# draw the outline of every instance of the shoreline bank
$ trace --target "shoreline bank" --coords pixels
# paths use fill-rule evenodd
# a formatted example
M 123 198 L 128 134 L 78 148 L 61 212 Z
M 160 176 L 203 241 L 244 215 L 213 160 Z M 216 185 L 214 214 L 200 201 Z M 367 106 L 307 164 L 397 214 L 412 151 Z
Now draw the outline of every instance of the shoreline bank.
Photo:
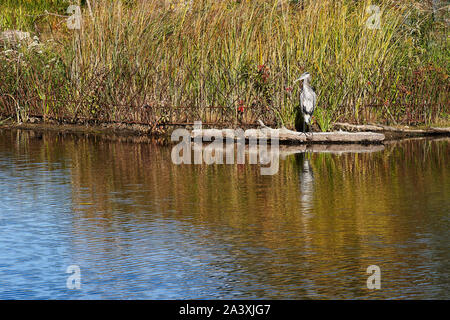
M 84 134 L 92 134 L 100 136 L 118 136 L 123 138 L 132 137 L 146 137 L 150 139 L 158 139 L 170 143 L 170 135 L 173 130 L 179 128 L 193 129 L 192 125 L 185 125 L 155 128 L 149 125 L 114 123 L 92 124 L 42 123 L 44 122 L 34 123 L 20 123 L 10 120 L 0 120 L 0 130 L 30 130 L 40 132 L 46 132 Z M 385 139 L 370 141 L 366 140 L 362 140 L 342 141 L 325 141 L 321 139 L 317 141 L 307 140 L 292 140 L 280 139 L 280 144 L 326 144 L 330 145 L 335 144 L 378 144 L 394 140 L 400 140 L 413 137 L 435 137 L 437 136 L 450 137 L 450 127 L 440 128 L 433 127 L 425 129 L 409 127 L 405 128 L 399 127 L 390 127 L 379 125 L 357 125 L 345 124 L 349 131 L 337 131 L 336 134 L 347 134 L 368 133 L 373 132 L 374 135 L 384 134 Z M 242 126 L 244 130 L 251 129 L 255 129 L 258 125 L 252 126 Z M 334 127 L 336 130 L 343 129 L 344 125 L 339 124 Z M 208 125 L 204 125 L 206 130 L 214 128 Z M 330 135 L 331 131 L 320 135 Z M 319 134 L 319 132 L 314 133 Z

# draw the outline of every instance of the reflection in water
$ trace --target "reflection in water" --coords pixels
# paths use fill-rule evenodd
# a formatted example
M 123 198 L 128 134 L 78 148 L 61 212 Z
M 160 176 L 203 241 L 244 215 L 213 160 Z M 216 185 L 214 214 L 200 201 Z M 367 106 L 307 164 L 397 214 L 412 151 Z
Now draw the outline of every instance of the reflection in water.
M 303 164 L 300 176 L 299 175 L 300 181 L 300 187 L 299 187 L 301 195 L 301 206 L 303 210 L 303 214 L 310 215 L 312 211 L 313 207 L 314 180 L 314 176 L 312 167 L 308 158 L 303 154 Z M 300 157 L 296 159 L 301 163 L 301 159 Z
M 448 234 L 450 203 L 449 139 L 409 141 L 371 148 L 353 146 L 349 153 L 344 148 L 285 148 L 278 175 L 261 177 L 259 165 L 173 165 L 170 158 L 171 149 L 145 137 L 126 138 L 15 131 L 0 131 L 0 298 L 276 298 L 448 298 Z M 370 292 L 366 287 L 366 267 L 373 264 L 380 266 L 382 274 L 382 290 Z M 66 267 L 79 264 L 82 276 L 82 290 L 66 290 Z
M 302 251 L 306 254 L 312 254 L 314 251 L 312 246 L 313 242 L 311 220 L 314 215 L 313 207 L 314 193 L 314 178 L 313 169 L 310 162 L 310 154 L 300 153 L 295 154 L 296 162 L 300 167 L 299 180 L 300 204 L 301 212 L 299 213 L 302 225 L 302 232 L 304 235 Z M 306 297 L 315 297 L 319 296 L 314 283 L 312 279 L 305 278 L 303 279 Z M 304 269 L 313 271 L 314 266 L 308 259 L 304 259 Z

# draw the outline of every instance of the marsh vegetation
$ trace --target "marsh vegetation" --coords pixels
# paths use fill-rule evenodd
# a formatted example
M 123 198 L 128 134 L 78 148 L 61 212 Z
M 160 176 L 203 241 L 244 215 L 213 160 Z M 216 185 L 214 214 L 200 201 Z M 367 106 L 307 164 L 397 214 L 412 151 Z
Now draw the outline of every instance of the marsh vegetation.
M 350 1 L 315 0 L 293 1 L 264 0 L 241 1 L 194 0 L 190 2 L 148 0 L 109 1 L 103 0 L 81 1 L 81 29 L 68 29 L 66 9 L 72 2 L 62 0 L 16 1 L 0 1 L 0 29 L 5 30 L 21 30 L 40 37 L 38 46 L 12 44 L 4 41 L 0 54 L 0 114 L 5 117 L 20 115 L 19 121 L 25 121 L 31 116 L 74 122 L 106 122 L 143 123 L 152 125 L 189 123 L 198 120 L 219 125 L 255 124 L 258 118 L 269 124 L 293 128 L 301 87 L 291 82 L 305 71 L 309 71 L 318 96 L 318 104 L 312 121 L 318 130 L 329 131 L 335 122 L 399 124 L 412 125 L 449 124 L 449 71 L 448 6 L 435 11 L 428 2 L 408 0 Z M 374 25 L 377 11 L 367 10 L 372 5 L 379 7 L 379 25 Z

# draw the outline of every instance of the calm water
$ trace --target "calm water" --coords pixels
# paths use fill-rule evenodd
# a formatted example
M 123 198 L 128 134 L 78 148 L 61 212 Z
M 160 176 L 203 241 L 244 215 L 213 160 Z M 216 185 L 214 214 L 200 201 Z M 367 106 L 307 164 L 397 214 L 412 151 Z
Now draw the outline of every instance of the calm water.
M 111 136 L 107 139 L 91 136 L 2 130 L 0 134 L 0 299 L 212 299 L 259 299 L 404 298 L 413 299 L 450 298 L 449 287 L 450 139 L 412 140 L 364 150 L 310 150 L 302 153 L 284 149 L 278 175 L 261 176 L 258 165 L 173 165 L 170 158 L 171 148 L 145 139 L 133 142 Z M 368 290 L 366 268 L 377 264 L 381 270 L 381 290 Z M 81 272 L 81 289 L 67 289 L 67 266 L 78 265 Z

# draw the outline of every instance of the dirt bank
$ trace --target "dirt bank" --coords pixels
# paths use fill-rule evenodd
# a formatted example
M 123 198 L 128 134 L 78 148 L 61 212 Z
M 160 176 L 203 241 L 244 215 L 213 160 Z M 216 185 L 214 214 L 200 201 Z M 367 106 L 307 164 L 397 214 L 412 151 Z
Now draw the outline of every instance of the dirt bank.
M 37 121 L 33 122 L 21 123 L 6 119 L 7 120 L 0 120 L 0 129 L 14 129 L 31 130 L 39 132 L 50 132 L 85 134 L 103 136 L 106 138 L 114 136 L 124 139 L 131 138 L 141 140 L 150 140 L 154 141 L 155 138 L 161 141 L 170 142 L 170 135 L 173 130 L 177 128 L 173 126 L 167 127 L 161 126 L 157 127 L 153 127 L 149 125 L 135 124 L 106 123 L 100 124 L 91 123 L 89 124 L 77 124 L 57 123 L 56 121 L 48 122 Z M 364 125 L 336 124 L 335 129 L 345 130 L 345 132 L 368 132 L 381 133 L 385 135 L 384 141 L 373 141 L 377 143 L 385 142 L 391 140 L 398 140 L 413 137 L 442 136 L 450 136 L 450 128 L 414 128 L 390 127 L 378 125 Z M 295 144 L 299 143 L 310 144 L 317 142 L 311 140 L 303 141 L 293 141 L 285 140 L 280 143 L 289 144 Z M 323 144 L 331 143 L 339 143 L 339 141 L 316 141 Z M 178 126 L 183 127 L 189 130 L 193 129 L 191 125 Z M 241 128 L 245 130 L 257 127 L 256 126 Z M 358 143 L 358 141 L 350 141 L 353 143 Z M 371 141 L 359 141 L 366 143 Z M 209 127 L 204 125 L 205 129 Z

